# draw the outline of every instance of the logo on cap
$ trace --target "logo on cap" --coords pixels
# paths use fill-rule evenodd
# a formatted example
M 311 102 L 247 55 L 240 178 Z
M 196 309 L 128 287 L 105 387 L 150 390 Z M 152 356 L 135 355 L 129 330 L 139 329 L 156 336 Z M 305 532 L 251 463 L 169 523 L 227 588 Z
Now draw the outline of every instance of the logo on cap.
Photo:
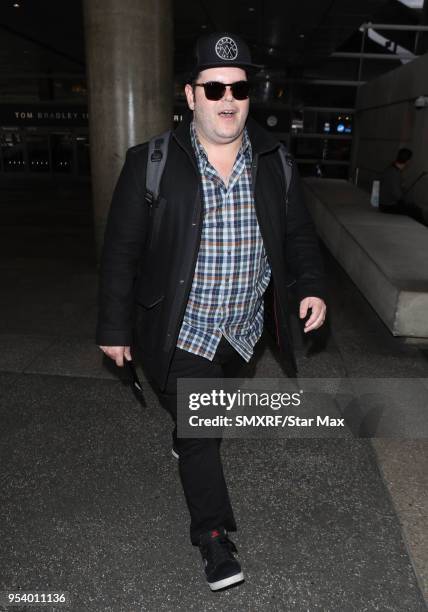
M 233 39 L 229 37 L 223 37 L 218 40 L 215 46 L 215 51 L 218 57 L 224 60 L 235 60 L 238 54 L 238 49 L 237 45 Z

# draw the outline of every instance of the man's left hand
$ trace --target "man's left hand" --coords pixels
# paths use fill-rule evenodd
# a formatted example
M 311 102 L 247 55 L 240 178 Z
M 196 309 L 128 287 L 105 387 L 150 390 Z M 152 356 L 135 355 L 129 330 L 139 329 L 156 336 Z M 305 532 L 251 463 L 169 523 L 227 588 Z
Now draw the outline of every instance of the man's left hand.
M 311 314 L 309 318 L 305 323 L 304 334 L 314 329 L 318 329 L 324 322 L 326 314 L 326 304 L 321 298 L 315 297 L 305 297 L 300 303 L 299 315 L 301 319 L 304 319 L 307 315 L 309 307 L 311 310 Z

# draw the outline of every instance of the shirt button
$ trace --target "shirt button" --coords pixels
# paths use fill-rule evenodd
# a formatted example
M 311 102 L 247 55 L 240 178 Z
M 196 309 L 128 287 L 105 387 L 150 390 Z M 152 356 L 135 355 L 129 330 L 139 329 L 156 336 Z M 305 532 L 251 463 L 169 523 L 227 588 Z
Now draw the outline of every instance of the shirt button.
M 180 284 L 184 284 L 184 279 L 181 279 L 179 282 Z

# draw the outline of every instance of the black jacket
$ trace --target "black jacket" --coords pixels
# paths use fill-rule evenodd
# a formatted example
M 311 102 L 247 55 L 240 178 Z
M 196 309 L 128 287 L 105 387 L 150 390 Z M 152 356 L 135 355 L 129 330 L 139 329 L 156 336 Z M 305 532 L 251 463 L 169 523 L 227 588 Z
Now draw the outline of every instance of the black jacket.
M 191 287 L 197 258 L 202 226 L 201 181 L 190 138 L 190 117 L 180 124 L 171 137 L 167 161 L 161 182 L 158 206 L 150 213 L 145 198 L 145 183 L 148 143 L 131 147 L 127 152 L 125 163 L 114 192 L 107 223 L 101 262 L 98 323 L 96 337 L 96 344 L 110 346 L 131 345 L 135 329 L 146 373 L 162 388 L 165 384 Z M 286 217 L 284 173 L 278 152 L 279 142 L 249 118 L 247 126 L 253 153 L 253 184 L 257 217 L 272 272 L 271 286 L 265 297 L 265 319 L 275 335 L 283 356 L 296 368 L 287 319 L 287 285 L 293 277 L 299 300 L 309 296 L 325 297 L 323 266 L 314 227 L 304 203 L 299 177 L 295 164 L 288 194 L 288 212 Z
M 381 211 L 390 209 L 393 210 L 394 206 L 398 205 L 401 201 L 403 197 L 403 190 L 401 172 L 395 164 L 391 164 L 383 173 L 380 181 L 379 192 L 379 207 Z

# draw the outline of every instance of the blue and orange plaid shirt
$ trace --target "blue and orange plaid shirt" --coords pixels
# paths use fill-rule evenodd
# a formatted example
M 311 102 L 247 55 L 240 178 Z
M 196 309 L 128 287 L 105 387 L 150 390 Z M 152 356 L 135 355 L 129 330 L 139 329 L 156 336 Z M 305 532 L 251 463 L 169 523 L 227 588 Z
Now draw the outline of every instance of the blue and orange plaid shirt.
M 223 335 L 246 361 L 250 360 L 255 345 L 263 332 L 263 295 L 269 283 L 271 273 L 256 215 L 251 181 L 252 147 L 245 128 L 242 143 L 233 167 L 227 187 L 208 159 L 207 155 L 197 137 L 193 121 L 190 127 L 192 145 L 195 151 L 203 188 L 203 222 L 200 246 L 192 286 L 176 347 L 212 360 Z

